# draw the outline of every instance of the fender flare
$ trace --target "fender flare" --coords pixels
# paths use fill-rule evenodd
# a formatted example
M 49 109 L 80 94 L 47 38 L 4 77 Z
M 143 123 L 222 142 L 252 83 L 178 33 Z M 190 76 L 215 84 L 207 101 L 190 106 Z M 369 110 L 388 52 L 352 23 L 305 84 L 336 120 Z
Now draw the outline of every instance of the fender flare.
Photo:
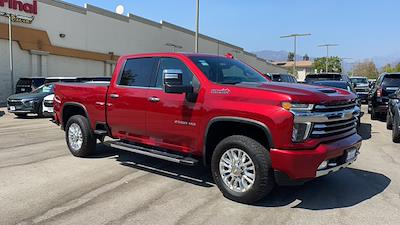
M 223 116 L 219 116 L 221 117 L 215 117 L 213 118 L 209 121 L 205 131 L 204 137 L 203 150 L 203 164 L 207 166 L 207 157 L 206 159 L 207 151 L 206 147 L 207 143 L 207 138 L 209 131 L 209 129 L 214 123 L 219 122 L 234 122 L 247 124 L 256 126 L 260 128 L 264 131 L 265 135 L 270 146 L 268 147 L 273 148 L 274 148 L 274 144 L 271 132 L 267 125 L 257 120 L 250 119 L 241 117 Z
M 88 119 L 90 121 L 89 115 L 87 110 L 85 106 L 83 104 L 76 102 L 66 102 L 68 103 L 64 103 L 61 110 L 60 109 L 61 114 L 60 112 L 61 118 L 61 127 L 63 130 L 65 126 L 64 122 L 63 117 L 65 107 L 69 106 L 73 106 L 77 107 L 82 108 L 83 112 L 84 110 L 85 115 Z M 67 122 L 66 120 L 65 122 Z

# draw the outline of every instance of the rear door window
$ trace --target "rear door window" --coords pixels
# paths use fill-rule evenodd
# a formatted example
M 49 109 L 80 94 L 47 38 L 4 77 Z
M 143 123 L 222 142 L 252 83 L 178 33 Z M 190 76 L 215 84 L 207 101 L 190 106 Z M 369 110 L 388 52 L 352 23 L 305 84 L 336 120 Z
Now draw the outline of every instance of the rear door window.
M 122 86 L 141 87 L 149 87 L 151 79 L 157 60 L 157 58 L 137 58 L 133 59 L 128 59 L 125 64 L 124 68 L 119 80 L 118 84 Z

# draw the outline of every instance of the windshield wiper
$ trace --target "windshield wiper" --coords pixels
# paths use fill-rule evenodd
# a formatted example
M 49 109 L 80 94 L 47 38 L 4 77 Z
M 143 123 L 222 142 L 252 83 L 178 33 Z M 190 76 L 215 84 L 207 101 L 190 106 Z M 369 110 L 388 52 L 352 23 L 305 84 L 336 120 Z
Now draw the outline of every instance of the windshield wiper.
M 235 85 L 243 82 L 239 81 L 227 81 L 225 82 L 221 82 L 221 84 L 230 84 Z

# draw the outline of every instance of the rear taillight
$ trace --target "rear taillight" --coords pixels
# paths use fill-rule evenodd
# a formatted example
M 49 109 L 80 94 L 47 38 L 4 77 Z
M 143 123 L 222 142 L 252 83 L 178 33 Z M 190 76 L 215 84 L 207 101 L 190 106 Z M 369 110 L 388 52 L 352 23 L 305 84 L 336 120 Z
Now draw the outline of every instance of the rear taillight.
M 382 97 L 382 88 L 379 88 L 377 91 L 377 97 Z

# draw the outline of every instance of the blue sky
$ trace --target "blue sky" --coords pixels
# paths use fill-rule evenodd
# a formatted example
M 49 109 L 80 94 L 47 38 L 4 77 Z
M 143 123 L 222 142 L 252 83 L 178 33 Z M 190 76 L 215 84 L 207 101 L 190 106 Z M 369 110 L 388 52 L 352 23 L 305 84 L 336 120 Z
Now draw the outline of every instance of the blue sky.
M 288 39 L 280 39 L 279 36 L 291 33 L 312 33 L 312 36 L 300 39 L 298 46 L 298 54 L 307 54 L 316 57 L 325 55 L 325 50 L 316 45 L 327 43 L 336 43 L 340 45 L 331 50 L 332 55 L 359 59 L 390 55 L 400 53 L 400 30 L 398 26 L 400 19 L 398 12 L 400 5 L 400 1 L 396 0 L 201 0 L 200 32 L 205 34 L 245 48 L 249 51 L 268 50 L 292 50 L 293 42 Z M 67 0 L 67 2 L 82 6 L 87 3 L 103 8 L 114 11 L 117 4 L 125 5 L 125 13 L 129 12 L 158 22 L 164 20 L 193 30 L 195 18 L 195 0 Z

